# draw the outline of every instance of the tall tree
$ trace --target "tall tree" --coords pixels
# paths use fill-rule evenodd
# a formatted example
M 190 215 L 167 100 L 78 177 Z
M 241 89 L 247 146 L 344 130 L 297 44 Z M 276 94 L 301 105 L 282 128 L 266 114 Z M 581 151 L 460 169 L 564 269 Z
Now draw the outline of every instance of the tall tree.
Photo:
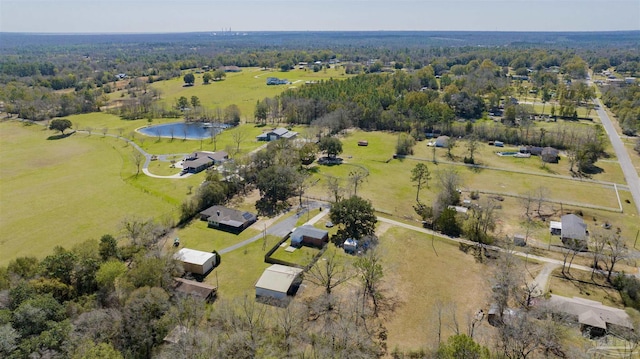
M 418 163 L 412 170 L 411 181 L 414 182 L 417 189 L 416 198 L 416 202 L 420 202 L 419 198 L 419 194 L 422 187 L 424 185 L 428 186 L 428 180 L 432 178 L 429 170 L 426 164 L 422 163 Z
M 203 74 L 203 83 L 205 84 L 209 84 L 212 79 L 212 76 L 210 72 L 207 72 Z
M 55 119 L 50 122 L 49 127 L 52 130 L 60 131 L 63 135 L 65 130 L 71 128 L 72 124 L 70 120 L 66 119 Z
M 336 257 L 334 251 L 329 255 L 324 257 L 316 262 L 314 266 L 305 274 L 305 279 L 318 286 L 324 288 L 326 294 L 330 295 L 333 289 L 351 278 L 351 276 L 347 271 L 344 265 Z
M 185 75 L 184 75 L 183 79 L 185 83 L 187 86 L 191 86 L 193 85 L 195 81 L 195 77 L 194 74 L 190 73 L 189 73 Z
M 367 297 L 372 300 L 375 315 L 377 316 L 379 308 L 379 302 L 382 297 L 380 290 L 380 285 L 384 274 L 381 262 L 381 257 L 376 249 L 369 249 L 366 254 L 357 258 L 354 264 L 363 287 L 363 307 Z
M 357 190 L 358 188 L 365 180 L 368 177 L 369 173 L 366 169 L 356 169 L 354 170 L 349 172 L 349 180 L 350 184 L 353 188 L 354 192 L 354 196 L 357 196 Z
M 324 136 L 320 141 L 318 146 L 321 151 L 327 154 L 328 157 L 333 158 L 340 154 L 343 150 L 342 146 L 342 142 L 337 138 L 329 136 Z
M 331 208 L 330 217 L 333 223 L 340 226 L 337 236 L 340 240 L 344 241 L 348 238 L 352 238 L 358 240 L 366 236 L 370 236 L 374 234 L 377 221 L 372 204 L 368 201 L 357 196 L 354 196 L 334 203 Z

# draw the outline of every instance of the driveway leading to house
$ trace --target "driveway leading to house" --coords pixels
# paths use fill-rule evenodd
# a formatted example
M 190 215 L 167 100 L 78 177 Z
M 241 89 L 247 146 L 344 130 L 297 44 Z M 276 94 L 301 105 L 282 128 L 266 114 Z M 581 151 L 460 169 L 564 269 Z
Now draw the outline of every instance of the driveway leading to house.
M 544 294 L 547 292 L 549 277 L 553 271 L 561 265 L 553 263 L 546 263 L 540 273 L 536 277 L 529 285 L 530 288 L 534 288 L 533 295 L 539 296 Z

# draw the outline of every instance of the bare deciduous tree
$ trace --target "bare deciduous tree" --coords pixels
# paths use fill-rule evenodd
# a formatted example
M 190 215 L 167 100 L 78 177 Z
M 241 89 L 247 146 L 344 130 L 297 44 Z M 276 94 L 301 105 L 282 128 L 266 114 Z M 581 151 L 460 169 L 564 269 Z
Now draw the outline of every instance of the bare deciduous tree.
M 134 149 L 134 151 L 132 155 L 133 157 L 134 164 L 136 167 L 137 173 L 136 171 L 136 176 L 139 175 L 141 167 L 142 164 L 144 160 L 144 156 L 138 150 Z
M 236 153 L 239 153 L 241 143 L 245 140 L 248 135 L 244 127 L 238 126 L 232 133 L 232 138 L 234 142 L 236 145 Z
M 619 233 L 615 233 L 608 236 L 607 245 L 608 252 L 607 259 L 607 281 L 611 282 L 611 276 L 615 266 L 615 264 L 627 258 L 628 252 L 625 241 L 620 235 Z
M 342 198 L 342 194 L 344 190 L 340 185 L 340 179 L 336 177 L 331 176 L 327 176 L 326 179 L 326 185 L 328 190 L 331 197 L 333 197 L 333 202 L 335 203 L 339 202 Z
M 349 174 L 349 181 L 351 185 L 353 187 L 354 193 L 353 191 L 354 196 L 357 196 L 357 190 L 360 185 L 365 181 L 369 174 L 367 170 L 363 169 L 358 169 L 351 171 Z
M 325 256 L 316 262 L 316 264 L 306 273 L 305 278 L 310 282 L 316 285 L 324 288 L 326 294 L 330 295 L 333 289 L 353 277 L 348 272 L 344 265 L 340 263 L 335 256 L 335 251 L 329 255 Z

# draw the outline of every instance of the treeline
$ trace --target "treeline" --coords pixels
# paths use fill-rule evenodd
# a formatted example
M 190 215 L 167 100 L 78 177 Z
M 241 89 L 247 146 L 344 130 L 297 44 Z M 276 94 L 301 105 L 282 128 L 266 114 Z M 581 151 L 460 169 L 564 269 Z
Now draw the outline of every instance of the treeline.
M 552 130 L 535 130 L 533 118 L 537 115 L 531 105 L 519 105 L 510 100 L 512 92 L 518 92 L 526 98 L 529 94 L 531 100 L 542 101 L 544 105 L 553 99 L 557 102 L 548 105 L 554 115 L 569 119 L 577 119 L 577 106 L 587 106 L 589 112 L 594 108 L 589 100 L 594 94 L 592 89 L 579 81 L 571 84 L 547 82 L 540 82 L 540 89 L 533 80 L 533 87 L 537 89 L 534 94 L 523 93 L 521 83 L 509 79 L 504 69 L 489 60 L 480 62 L 473 60 L 455 75 L 451 73 L 436 77 L 432 64 L 414 72 L 396 71 L 391 74 L 366 74 L 343 80 L 330 80 L 289 90 L 274 98 L 266 98 L 255 105 L 255 120 L 262 124 L 282 122 L 293 124 L 309 124 L 326 129 L 333 134 L 353 126 L 369 130 L 384 130 L 408 132 L 417 140 L 424 139 L 426 133 L 465 137 L 473 134 L 480 140 L 498 140 L 515 144 L 527 144 L 565 149 L 576 146 L 582 137 L 594 137 L 587 134 L 593 130 L 569 125 L 558 126 Z M 488 119 L 487 112 L 503 113 L 499 122 Z M 535 73 L 542 79 L 548 73 L 543 69 Z
M 635 135 L 640 128 L 640 87 L 636 85 L 628 86 L 611 86 L 601 87 L 603 103 L 615 114 L 622 129 L 625 135 Z

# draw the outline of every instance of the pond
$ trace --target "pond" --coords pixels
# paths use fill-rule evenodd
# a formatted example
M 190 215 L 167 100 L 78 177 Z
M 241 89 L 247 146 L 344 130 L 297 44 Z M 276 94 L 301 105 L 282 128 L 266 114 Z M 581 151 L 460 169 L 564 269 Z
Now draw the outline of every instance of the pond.
M 158 125 L 154 125 L 138 129 L 138 132 L 151 137 L 158 137 L 182 139 L 190 139 L 194 140 L 210 138 L 214 130 L 216 135 L 231 126 L 225 124 L 213 123 L 204 123 L 200 122 L 194 123 L 188 123 L 181 122 L 177 123 L 170 123 Z

